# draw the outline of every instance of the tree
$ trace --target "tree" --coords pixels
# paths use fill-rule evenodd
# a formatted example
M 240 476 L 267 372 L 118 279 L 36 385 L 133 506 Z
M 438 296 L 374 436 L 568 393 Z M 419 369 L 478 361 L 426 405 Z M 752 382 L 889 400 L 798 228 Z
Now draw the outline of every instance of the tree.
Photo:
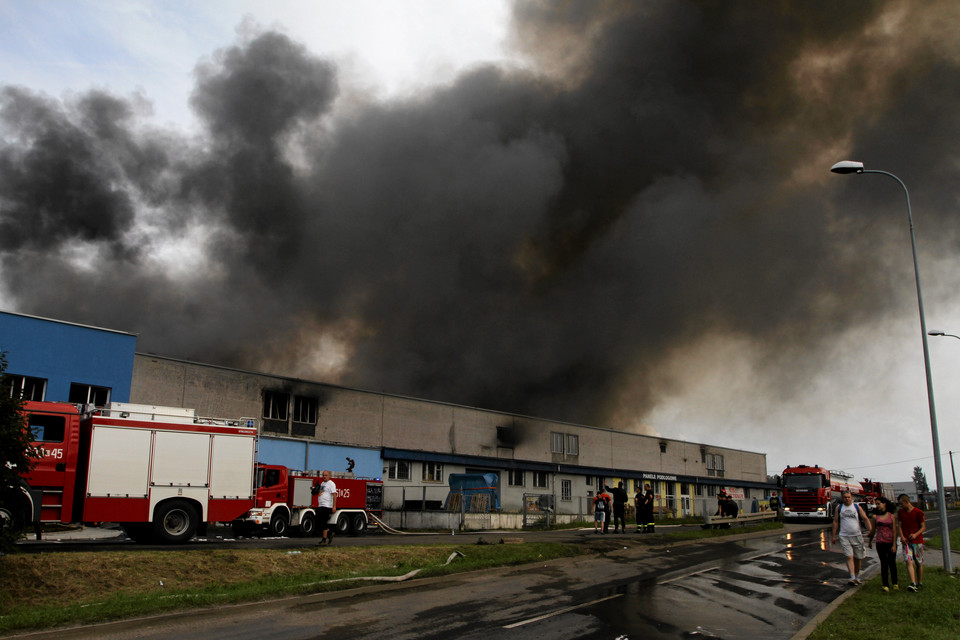
M 916 466 L 913 470 L 913 481 L 917 490 L 918 496 L 929 491 L 929 490 L 926 478 L 920 466 Z
M 36 463 L 37 452 L 31 445 L 22 410 L 22 401 L 19 394 L 12 392 L 10 378 L 6 373 L 7 365 L 6 352 L 0 352 L 0 462 L 0 523 L 0 548 L 8 551 L 21 533 L 25 514 L 26 504 L 21 488 L 21 473 L 31 470 Z

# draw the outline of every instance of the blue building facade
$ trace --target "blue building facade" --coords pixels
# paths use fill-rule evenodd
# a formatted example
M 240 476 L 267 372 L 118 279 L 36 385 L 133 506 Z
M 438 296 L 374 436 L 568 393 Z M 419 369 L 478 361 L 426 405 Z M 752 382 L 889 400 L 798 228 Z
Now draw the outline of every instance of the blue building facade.
M 0 311 L 0 351 L 6 352 L 8 363 L 7 373 L 13 377 L 14 385 L 19 388 L 25 399 L 86 403 L 101 405 L 111 401 L 129 402 L 135 349 L 137 338 L 135 334 L 26 315 Z
M 380 478 L 382 474 L 383 464 L 380 450 L 350 446 L 327 444 L 296 439 L 290 439 L 262 436 L 260 440 L 259 458 L 261 462 L 286 466 L 293 469 L 306 470 L 332 470 L 337 471 L 348 470 L 359 477 Z
M 6 352 L 8 363 L 7 374 L 12 377 L 14 386 L 26 400 L 80 403 L 102 406 L 110 402 L 125 402 L 170 405 L 170 398 L 153 398 L 131 397 L 131 393 L 137 338 L 135 334 L 10 312 L 0 311 L 0 352 Z M 380 477 L 383 466 L 379 449 L 327 444 L 311 441 L 262 435 L 259 447 L 259 461 L 269 464 L 277 464 L 300 470 L 344 469 L 351 467 L 357 476 Z

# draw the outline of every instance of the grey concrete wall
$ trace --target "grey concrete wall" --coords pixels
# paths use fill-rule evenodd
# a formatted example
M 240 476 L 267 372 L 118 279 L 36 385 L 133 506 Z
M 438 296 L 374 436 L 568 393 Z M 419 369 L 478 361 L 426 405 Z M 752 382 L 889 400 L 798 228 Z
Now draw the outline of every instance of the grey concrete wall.
M 627 469 L 672 475 L 708 476 L 702 452 L 724 455 L 724 481 L 766 482 L 766 459 L 765 454 L 651 436 L 540 419 L 365 391 L 142 354 L 137 354 L 134 363 L 130 402 L 195 408 L 204 416 L 229 417 L 262 417 L 264 389 L 317 398 L 317 426 L 297 425 L 299 433 L 285 434 L 307 440 L 372 448 L 390 448 L 530 462 L 563 464 L 604 469 Z M 548 488 L 533 487 L 531 471 L 525 471 L 525 487 L 509 487 L 507 471 L 500 470 L 501 499 L 505 510 L 519 510 L 522 493 L 542 493 L 556 495 L 558 512 L 577 514 L 581 500 L 594 495 L 585 475 L 550 473 Z M 410 481 L 385 481 L 388 486 L 414 488 L 428 486 L 431 500 L 446 498 L 447 486 L 421 482 L 421 463 L 414 463 Z M 550 451 L 552 432 L 578 436 L 579 454 L 571 455 Z M 560 481 L 571 480 L 572 500 L 562 502 Z M 464 472 L 464 466 L 444 465 L 444 482 L 450 473 Z M 679 496 L 679 490 L 674 485 L 663 484 L 663 493 Z M 639 473 L 624 477 L 625 481 L 639 477 Z

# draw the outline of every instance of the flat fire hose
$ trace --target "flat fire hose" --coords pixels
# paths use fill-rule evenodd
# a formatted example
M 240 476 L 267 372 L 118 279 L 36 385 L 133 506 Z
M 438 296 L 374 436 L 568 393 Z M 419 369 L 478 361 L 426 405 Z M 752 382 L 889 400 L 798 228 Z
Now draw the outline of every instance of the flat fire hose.
M 436 536 L 437 532 L 417 532 L 415 533 L 402 531 L 392 528 L 375 515 L 369 512 L 368 515 L 384 532 L 394 535 L 429 535 Z
M 422 569 L 415 569 L 401 576 L 386 576 L 358 577 L 330 580 L 323 583 L 330 583 L 341 582 L 362 581 L 397 582 L 405 581 L 417 575 Z M 453 551 L 443 566 L 449 565 L 456 557 L 465 557 L 460 551 Z M 320 583 L 311 583 L 315 585 Z

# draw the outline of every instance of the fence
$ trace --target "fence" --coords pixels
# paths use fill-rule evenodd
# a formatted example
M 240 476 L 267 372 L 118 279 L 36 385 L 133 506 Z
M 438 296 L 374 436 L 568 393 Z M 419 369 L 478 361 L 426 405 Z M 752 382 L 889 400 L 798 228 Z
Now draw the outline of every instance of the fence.
M 514 506 L 490 512 L 488 496 L 467 496 L 466 500 L 460 494 L 451 493 L 447 484 L 425 486 L 384 486 L 384 519 L 390 526 L 400 529 L 450 530 L 511 529 L 531 527 L 546 527 L 561 523 L 593 520 L 593 497 L 576 496 L 569 500 L 562 500 L 551 494 L 541 493 L 522 493 L 521 509 Z M 676 516 L 678 504 L 670 496 L 663 496 L 654 507 L 654 518 L 660 520 Z M 716 498 L 698 498 L 695 511 L 698 515 L 713 514 L 716 510 Z M 626 521 L 632 523 L 636 522 L 633 500 L 626 503 Z M 748 500 L 735 501 L 743 512 L 752 508 Z

